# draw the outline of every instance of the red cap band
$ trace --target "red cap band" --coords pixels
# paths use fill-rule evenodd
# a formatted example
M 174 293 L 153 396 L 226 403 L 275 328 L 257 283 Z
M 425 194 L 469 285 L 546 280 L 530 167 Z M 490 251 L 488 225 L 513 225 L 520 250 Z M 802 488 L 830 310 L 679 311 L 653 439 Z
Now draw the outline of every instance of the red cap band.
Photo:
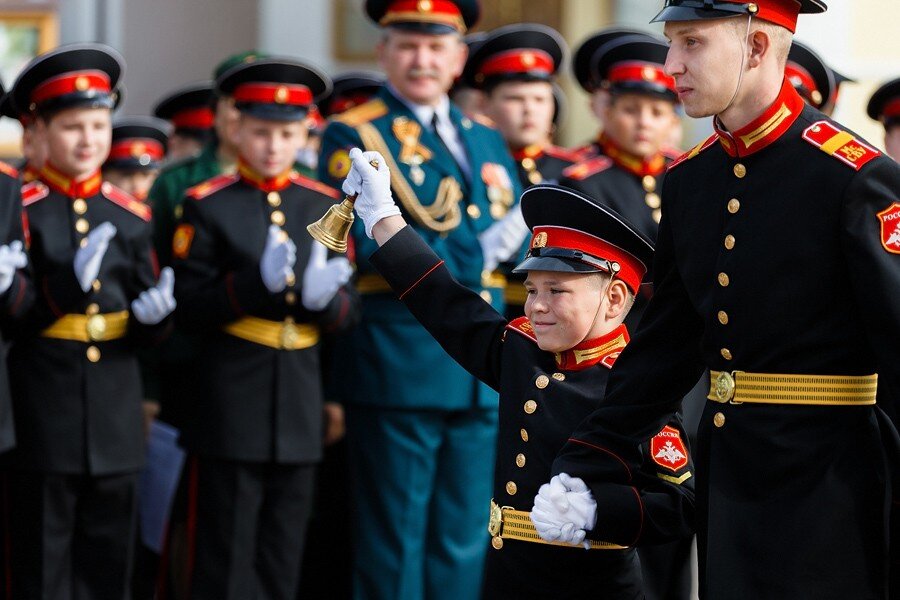
M 811 93 L 815 91 L 818 91 L 815 80 L 809 72 L 800 65 L 791 61 L 787 61 L 785 69 L 785 75 L 794 87 L 802 86 Z
M 143 156 L 147 156 L 152 160 L 161 160 L 164 156 L 164 147 L 159 141 L 147 138 L 129 138 L 113 143 L 107 160 L 131 159 L 132 158 L 139 159 Z
M 211 108 L 205 107 L 181 111 L 175 114 L 171 120 L 172 124 L 177 128 L 209 129 L 214 126 L 214 114 Z
M 86 70 L 65 73 L 52 78 L 44 82 L 33 90 L 31 96 L 31 101 L 37 105 L 53 98 L 77 92 L 93 91 L 107 93 L 111 92 L 110 80 L 106 73 L 96 70 Z
M 392 2 L 378 23 L 383 26 L 399 22 L 416 22 L 437 23 L 450 26 L 460 32 L 466 32 L 466 26 L 462 15 L 456 3 L 446 0 L 398 0 Z
M 599 259 L 619 263 L 620 271 L 614 275 L 623 281 L 632 291 L 636 293 L 647 270 L 647 266 L 630 253 L 597 237 L 584 232 L 568 228 L 549 226 L 539 226 L 534 228 L 530 248 L 559 248 L 580 251 Z
M 313 100 L 312 92 L 307 86 L 298 84 L 256 83 L 247 83 L 238 86 L 235 90 L 233 96 L 235 102 L 241 102 L 271 104 L 280 104 L 298 106 L 308 106 L 312 104 Z
M 664 87 L 674 93 L 676 93 L 675 86 L 675 81 L 673 77 L 668 76 L 660 65 L 652 63 L 633 61 L 629 61 L 616 64 L 609 70 L 607 79 L 610 83 L 627 82 L 640 82 L 653 83 Z
M 896 117 L 900 116 L 900 98 L 896 98 L 886 103 L 883 109 L 882 114 L 883 119 Z
M 535 49 L 514 49 L 493 55 L 490 59 L 484 61 L 479 68 L 479 74 L 487 76 L 508 73 L 521 73 L 537 71 L 551 75 L 554 70 L 554 63 L 552 57 L 544 51 Z
M 797 21 L 801 6 L 799 1 L 795 0 L 758 0 L 754 3 L 758 10 L 754 15 L 758 18 L 771 22 L 789 29 L 791 32 L 795 32 Z M 745 0 L 719 0 L 725 2 L 739 4 L 745 4 Z

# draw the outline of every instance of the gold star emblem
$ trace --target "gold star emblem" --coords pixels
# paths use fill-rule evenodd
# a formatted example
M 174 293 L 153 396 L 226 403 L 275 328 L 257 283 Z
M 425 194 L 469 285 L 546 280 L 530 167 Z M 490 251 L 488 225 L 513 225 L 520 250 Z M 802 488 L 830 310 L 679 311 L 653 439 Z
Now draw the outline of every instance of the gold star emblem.
M 145 153 L 146 149 L 145 144 L 141 142 L 137 142 L 132 145 L 131 150 L 131 155 L 136 158 L 138 158 Z
M 546 232 L 540 232 L 534 236 L 532 244 L 532 248 L 541 248 L 546 246 L 548 237 Z

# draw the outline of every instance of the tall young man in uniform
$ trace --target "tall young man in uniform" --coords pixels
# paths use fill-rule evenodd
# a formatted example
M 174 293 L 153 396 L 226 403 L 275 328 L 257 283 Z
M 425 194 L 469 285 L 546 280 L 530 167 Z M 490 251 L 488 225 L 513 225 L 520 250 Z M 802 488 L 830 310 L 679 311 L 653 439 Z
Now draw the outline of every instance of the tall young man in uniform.
M 349 455 L 356 507 L 355 595 L 359 598 L 471 598 L 478 595 L 484 558 L 484 499 L 489 497 L 497 419 L 497 394 L 459 367 L 416 321 L 366 259 L 376 246 L 357 223 L 352 232 L 358 259 L 363 322 L 354 331 L 347 357 Z M 514 165 L 499 133 L 462 114 L 447 98 L 447 90 L 463 69 L 467 52 L 461 36 L 477 19 L 480 10 L 475 0 L 430 2 L 410 0 L 369 0 L 365 5 L 370 18 L 384 28 L 377 52 L 388 83 L 372 100 L 339 116 L 326 129 L 319 168 L 322 180 L 339 186 L 350 168 L 349 150 L 355 146 L 379 151 L 391 167 L 393 191 L 415 228 L 446 260 L 454 276 L 502 308 L 502 285 L 485 270 L 485 253 L 497 252 L 495 245 L 484 250 L 478 237 L 510 209 L 518 196 Z
M 697 452 L 698 532 L 701 595 L 710 598 L 885 598 L 898 591 L 888 586 L 890 516 L 896 475 L 896 431 L 887 415 L 895 416 L 900 387 L 897 348 L 891 341 L 900 337 L 900 239 L 891 238 L 899 218 L 900 166 L 804 102 L 783 73 L 798 13 L 824 12 L 824 2 L 771 0 L 748 4 L 721 1 L 669 0 L 655 20 L 666 21 L 665 32 L 671 43 L 666 65 L 688 116 L 713 116 L 716 133 L 669 167 L 654 270 L 655 294 L 630 347 L 618 360 L 602 406 L 576 431 L 553 465 L 554 472 L 600 482 L 618 447 L 657 429 L 705 367 L 711 370 L 709 401 L 700 424 Z M 545 517 L 559 525 L 574 519 L 559 511 Z M 599 492 L 593 496 L 600 512 L 607 499 Z M 560 539 L 554 530 L 544 539 Z
M 233 98 L 240 115 L 235 135 L 239 156 L 237 173 L 211 179 L 188 191 L 183 218 L 172 241 L 177 282 L 176 295 L 180 303 L 179 325 L 199 335 L 198 398 L 184 432 L 184 444 L 197 458 L 188 497 L 197 499 L 188 520 L 196 520 L 191 597 L 226 600 L 260 597 L 295 600 L 315 466 L 322 454 L 322 405 L 319 336 L 353 325 L 357 308 L 352 291 L 344 288 L 353 270 L 345 257 L 327 259 L 327 249 L 309 236 L 305 226 L 319 218 L 338 199 L 338 192 L 293 171 L 295 155 L 306 141 L 306 118 L 311 105 L 331 87 L 326 75 L 294 61 L 269 59 L 235 66 L 217 81 L 217 87 Z
M 11 93 L 17 109 L 31 113 L 41 136 L 46 140 L 48 156 L 38 179 L 22 188 L 26 242 L 29 247 L 34 288 L 29 309 L 16 323 L 10 361 L 18 446 L 12 458 L 11 596 L 18 598 L 125 598 L 135 535 L 136 483 L 144 459 L 141 409 L 142 389 L 135 349 L 158 342 L 168 331 L 174 305 L 172 271 L 164 270 L 157 285 L 149 208 L 101 178 L 100 169 L 110 150 L 112 106 L 124 62 L 113 49 L 93 43 L 61 47 L 36 58 L 23 69 Z

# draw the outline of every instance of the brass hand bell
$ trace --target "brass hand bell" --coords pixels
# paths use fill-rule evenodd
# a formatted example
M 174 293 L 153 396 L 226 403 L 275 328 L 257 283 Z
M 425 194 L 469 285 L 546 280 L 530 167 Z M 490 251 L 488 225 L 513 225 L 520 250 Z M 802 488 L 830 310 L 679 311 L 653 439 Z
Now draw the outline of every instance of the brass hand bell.
M 346 195 L 341 203 L 331 206 L 323 217 L 306 227 L 312 237 L 334 252 L 347 253 L 347 244 L 350 228 L 355 218 L 353 212 L 353 205 L 358 195 Z M 378 160 L 371 160 L 370 165 L 377 169 L 379 165 Z

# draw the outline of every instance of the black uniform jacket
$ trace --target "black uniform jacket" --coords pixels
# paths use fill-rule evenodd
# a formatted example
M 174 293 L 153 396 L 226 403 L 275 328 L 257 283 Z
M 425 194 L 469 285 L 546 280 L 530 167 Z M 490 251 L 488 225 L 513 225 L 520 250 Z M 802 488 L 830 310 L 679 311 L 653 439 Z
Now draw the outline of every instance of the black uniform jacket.
M 705 369 L 775 374 L 878 375 L 878 405 L 832 406 L 707 403 L 699 428 L 697 500 L 702 592 L 709 598 L 883 598 L 886 594 L 888 508 L 891 503 L 889 454 L 897 437 L 882 409 L 893 416 L 900 396 L 900 216 L 900 166 L 802 101 L 787 82 L 773 106 L 734 135 L 721 130 L 670 166 L 664 189 L 665 207 L 658 237 L 654 269 L 655 292 L 634 339 L 616 364 L 603 404 L 579 428 L 552 468 L 594 481 L 604 479 L 610 456 L 587 449 L 628 445 L 657 430 Z
M 538 183 L 558 183 L 564 170 L 578 161 L 579 155 L 573 151 L 553 145 L 535 145 L 512 151 L 512 155 L 517 165 L 518 176 L 523 190 Z
M 142 389 L 135 348 L 160 342 L 171 329 L 171 318 L 151 327 L 141 324 L 128 312 L 125 337 L 94 342 L 44 337 L 41 332 L 65 315 L 105 315 L 130 311 L 131 302 L 142 292 L 157 284 L 157 265 L 152 246 L 149 208 L 108 182 L 101 182 L 99 172 L 76 183 L 49 165 L 44 166 L 40 178 L 22 187 L 24 232 L 33 287 L 24 300 L 26 305 L 13 325 L 13 341 L 9 361 L 18 445 L 13 458 L 15 467 L 61 473 L 103 475 L 139 470 L 143 462 Z M 117 229 L 102 259 L 99 274 L 86 294 L 80 287 L 72 264 L 77 250 L 91 229 L 105 222 L 111 222 Z
M 0 244 L 7 245 L 16 240 L 22 241 L 21 185 L 18 170 L 7 164 L 0 161 Z M 27 268 L 16 272 L 10 288 L 0 296 L 0 329 L 8 340 L 10 321 L 19 317 L 28 304 L 26 298 L 34 292 L 29 284 Z M 0 452 L 10 449 L 16 443 L 7 365 L 7 343 L 0 341 Z
M 218 176 L 188 190 L 183 216 L 173 239 L 173 263 L 176 273 L 177 323 L 187 331 L 201 335 L 197 376 L 200 380 L 198 405 L 191 408 L 184 439 L 189 450 L 214 457 L 251 462 L 308 463 L 320 460 L 322 432 L 322 397 L 318 343 L 302 349 L 284 350 L 227 334 L 222 328 L 247 317 L 316 328 L 322 334 L 352 326 L 358 316 L 358 298 L 349 286 L 343 287 L 322 312 L 310 312 L 301 305 L 301 285 L 313 242 L 305 227 L 322 216 L 338 197 L 338 191 L 293 172 L 264 182 L 242 164 L 237 174 Z M 262 280 L 259 266 L 271 223 L 279 224 L 297 246 L 296 282 L 277 295 L 269 292 Z
M 561 355 L 539 349 L 529 322 L 524 317 L 509 323 L 473 292 L 456 282 L 434 252 L 407 226 L 370 257 L 372 261 L 416 317 L 450 355 L 475 376 L 500 392 L 500 418 L 494 486 L 495 503 L 528 512 L 541 485 L 549 481 L 552 460 L 581 420 L 598 406 L 612 365 L 629 338 L 624 326 L 597 340 L 590 340 Z M 627 546 L 665 541 L 693 532 L 693 476 L 685 435 L 677 418 L 671 415 L 664 430 L 641 441 L 620 455 L 622 462 L 593 492 L 600 500 L 597 525 L 588 537 Z M 585 578 L 586 573 L 572 576 L 564 561 L 586 553 L 581 550 L 511 540 L 491 556 L 512 554 L 507 568 L 520 580 L 538 585 Z M 622 551 L 591 550 L 597 561 L 609 561 L 600 556 Z M 534 569 L 514 565 L 530 554 Z M 551 556 L 549 564 L 533 557 Z

